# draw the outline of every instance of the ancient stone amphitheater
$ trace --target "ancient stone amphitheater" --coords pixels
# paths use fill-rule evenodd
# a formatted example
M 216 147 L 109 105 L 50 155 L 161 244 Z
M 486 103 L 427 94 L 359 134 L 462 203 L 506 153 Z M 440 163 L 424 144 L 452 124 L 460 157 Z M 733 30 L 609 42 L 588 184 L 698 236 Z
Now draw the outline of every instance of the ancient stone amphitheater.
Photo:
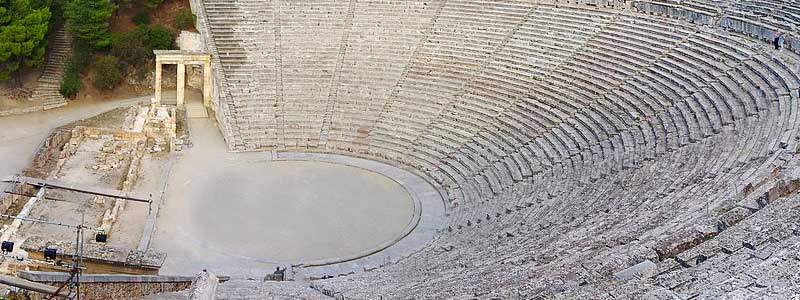
M 213 106 L 226 142 L 232 151 L 323 152 L 376 160 L 415 172 L 437 187 L 447 203 L 447 223 L 434 239 L 407 257 L 384 267 L 316 282 L 315 289 L 338 299 L 541 299 L 789 299 L 800 295 L 800 203 L 797 162 L 800 43 L 795 26 L 800 20 L 800 4 L 794 1 L 766 0 L 539 1 L 491 0 L 367 0 L 334 1 L 194 0 L 200 33 L 213 57 L 215 94 Z M 222 284 L 220 298 L 253 299 L 303 297 L 305 292 L 282 290 L 280 286 L 248 289 Z M 780 31 L 787 39 L 781 51 L 773 49 L 772 38 Z

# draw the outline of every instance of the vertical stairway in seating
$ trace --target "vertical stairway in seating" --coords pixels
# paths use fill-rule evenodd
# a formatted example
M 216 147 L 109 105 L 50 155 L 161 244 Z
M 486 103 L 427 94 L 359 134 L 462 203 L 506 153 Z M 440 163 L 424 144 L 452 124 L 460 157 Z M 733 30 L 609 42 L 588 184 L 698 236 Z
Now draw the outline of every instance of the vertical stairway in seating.
M 50 109 L 65 106 L 68 101 L 59 93 L 60 85 L 65 69 L 65 62 L 70 55 L 72 50 L 71 45 L 72 37 L 64 27 L 54 33 L 47 51 L 47 57 L 42 74 L 38 80 L 38 85 L 34 90 L 30 99 L 36 103 L 41 105 L 44 109 Z
M 348 45 L 355 15 L 356 1 L 351 0 L 349 4 L 348 13 L 346 19 L 338 53 L 334 74 L 331 78 L 327 102 L 326 103 L 320 133 L 319 146 L 324 149 L 328 143 L 329 137 L 329 132 L 332 125 L 332 119 L 336 104 L 336 100 L 338 96 L 339 81 L 341 77 L 342 68 L 349 45 Z

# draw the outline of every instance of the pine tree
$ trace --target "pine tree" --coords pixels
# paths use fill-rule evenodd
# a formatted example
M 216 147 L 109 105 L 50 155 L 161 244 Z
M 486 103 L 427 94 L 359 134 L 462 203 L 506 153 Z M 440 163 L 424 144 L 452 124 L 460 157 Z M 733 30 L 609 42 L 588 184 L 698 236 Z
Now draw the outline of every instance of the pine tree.
M 9 79 L 24 65 L 35 67 L 41 65 L 44 60 L 47 43 L 46 36 L 51 15 L 49 7 L 33 8 L 29 0 L 0 0 L 0 81 L 5 81 Z
M 70 0 L 65 9 L 65 18 L 67 23 L 67 27 L 75 38 L 87 43 L 96 49 L 108 47 L 111 43 L 110 24 L 110 18 L 117 7 L 109 0 Z

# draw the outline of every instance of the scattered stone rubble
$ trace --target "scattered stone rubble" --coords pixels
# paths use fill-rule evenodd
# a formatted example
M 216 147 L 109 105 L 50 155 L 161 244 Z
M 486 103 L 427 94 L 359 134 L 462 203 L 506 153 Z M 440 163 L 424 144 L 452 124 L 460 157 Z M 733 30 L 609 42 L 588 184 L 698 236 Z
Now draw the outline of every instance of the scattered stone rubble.
M 49 139 L 39 156 L 53 162 L 54 167 L 47 173 L 47 179 L 76 183 L 89 180 L 92 186 L 112 188 L 131 193 L 144 172 L 142 165 L 146 154 L 148 160 L 159 160 L 152 151 L 153 145 L 162 146 L 157 152 L 169 151 L 175 138 L 175 111 L 164 107 L 132 107 L 127 113 L 122 128 L 115 126 L 108 128 L 77 126 L 68 131 L 59 132 Z M 111 244 L 98 244 L 93 241 L 95 232 L 89 232 L 85 237 L 87 241 L 86 258 L 102 270 L 110 270 L 120 265 L 124 272 L 154 273 L 164 261 L 164 254 L 150 250 L 124 249 L 112 246 L 115 238 L 111 233 L 138 231 L 134 225 L 127 224 L 122 229 L 114 230 L 126 207 L 127 200 L 98 196 L 89 196 L 55 190 L 48 193 L 56 198 L 63 197 L 65 202 L 37 201 L 33 209 L 42 213 L 39 217 L 59 222 L 66 217 L 74 220 L 65 223 L 80 222 L 81 218 L 69 214 L 88 215 L 87 224 L 108 235 Z M 72 230 L 45 230 L 32 223 L 27 232 L 25 228 L 11 234 L 18 241 L 17 248 L 38 253 L 46 246 L 58 247 L 61 254 L 71 254 L 71 244 L 75 238 Z M 8 270 L 26 269 L 28 262 L 10 265 Z M 37 210 L 35 206 L 49 206 L 60 205 L 57 213 L 51 213 L 52 209 L 43 207 Z M 117 236 L 116 239 L 133 239 L 134 237 Z M 142 225 L 147 215 L 141 215 Z M 59 151 L 54 151 L 48 147 L 56 147 Z M 95 180 L 75 177 L 91 177 Z M 63 240 L 55 238 L 63 234 Z M 23 252 L 15 255 L 29 255 Z M 132 244 L 125 240 L 124 245 Z M 89 171 L 77 171 L 82 168 Z
M 177 133 L 176 120 L 176 112 L 174 108 L 160 107 L 151 107 L 149 111 L 150 112 L 145 125 L 144 126 L 144 133 L 147 138 L 152 139 L 155 143 L 151 149 L 151 152 L 172 151 L 175 143 Z

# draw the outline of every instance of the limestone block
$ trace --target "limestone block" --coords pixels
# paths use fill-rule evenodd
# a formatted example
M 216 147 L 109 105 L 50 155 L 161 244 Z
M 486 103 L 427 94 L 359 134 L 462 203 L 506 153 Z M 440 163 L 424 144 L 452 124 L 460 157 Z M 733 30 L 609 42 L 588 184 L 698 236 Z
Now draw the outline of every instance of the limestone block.
M 113 132 L 113 136 L 117 139 L 122 140 L 135 140 L 141 138 L 141 136 L 138 132 L 122 130 L 118 130 Z
M 211 300 L 215 299 L 217 286 L 219 283 L 219 279 L 213 274 L 203 271 L 192 283 L 192 285 L 189 291 L 189 298 L 193 300 Z
M 181 31 L 176 41 L 176 43 L 180 50 L 193 51 L 202 51 L 202 46 L 201 37 L 199 33 L 192 32 L 188 31 Z
M 96 165 L 92 166 L 92 169 L 96 171 L 102 172 L 109 171 L 114 169 L 114 166 L 107 164 L 98 164 L 100 165 Z
M 102 132 L 100 128 L 92 128 L 88 127 L 83 129 L 84 133 L 85 136 L 90 138 L 95 139 L 99 138 L 102 133 Z
M 103 217 L 101 221 L 101 225 L 100 227 L 103 231 L 107 233 L 111 231 L 110 230 L 116 217 L 115 215 L 112 215 L 112 211 L 111 209 L 107 209 L 104 213 Z
M 113 141 L 105 141 L 101 150 L 104 153 L 110 153 L 108 154 L 114 153 L 115 149 L 115 146 Z
M 125 204 L 128 201 L 124 200 L 116 199 L 113 209 L 107 209 L 104 213 L 104 215 L 102 219 L 100 228 L 106 233 L 110 233 L 113 225 L 117 219 L 120 213 L 124 210 Z

